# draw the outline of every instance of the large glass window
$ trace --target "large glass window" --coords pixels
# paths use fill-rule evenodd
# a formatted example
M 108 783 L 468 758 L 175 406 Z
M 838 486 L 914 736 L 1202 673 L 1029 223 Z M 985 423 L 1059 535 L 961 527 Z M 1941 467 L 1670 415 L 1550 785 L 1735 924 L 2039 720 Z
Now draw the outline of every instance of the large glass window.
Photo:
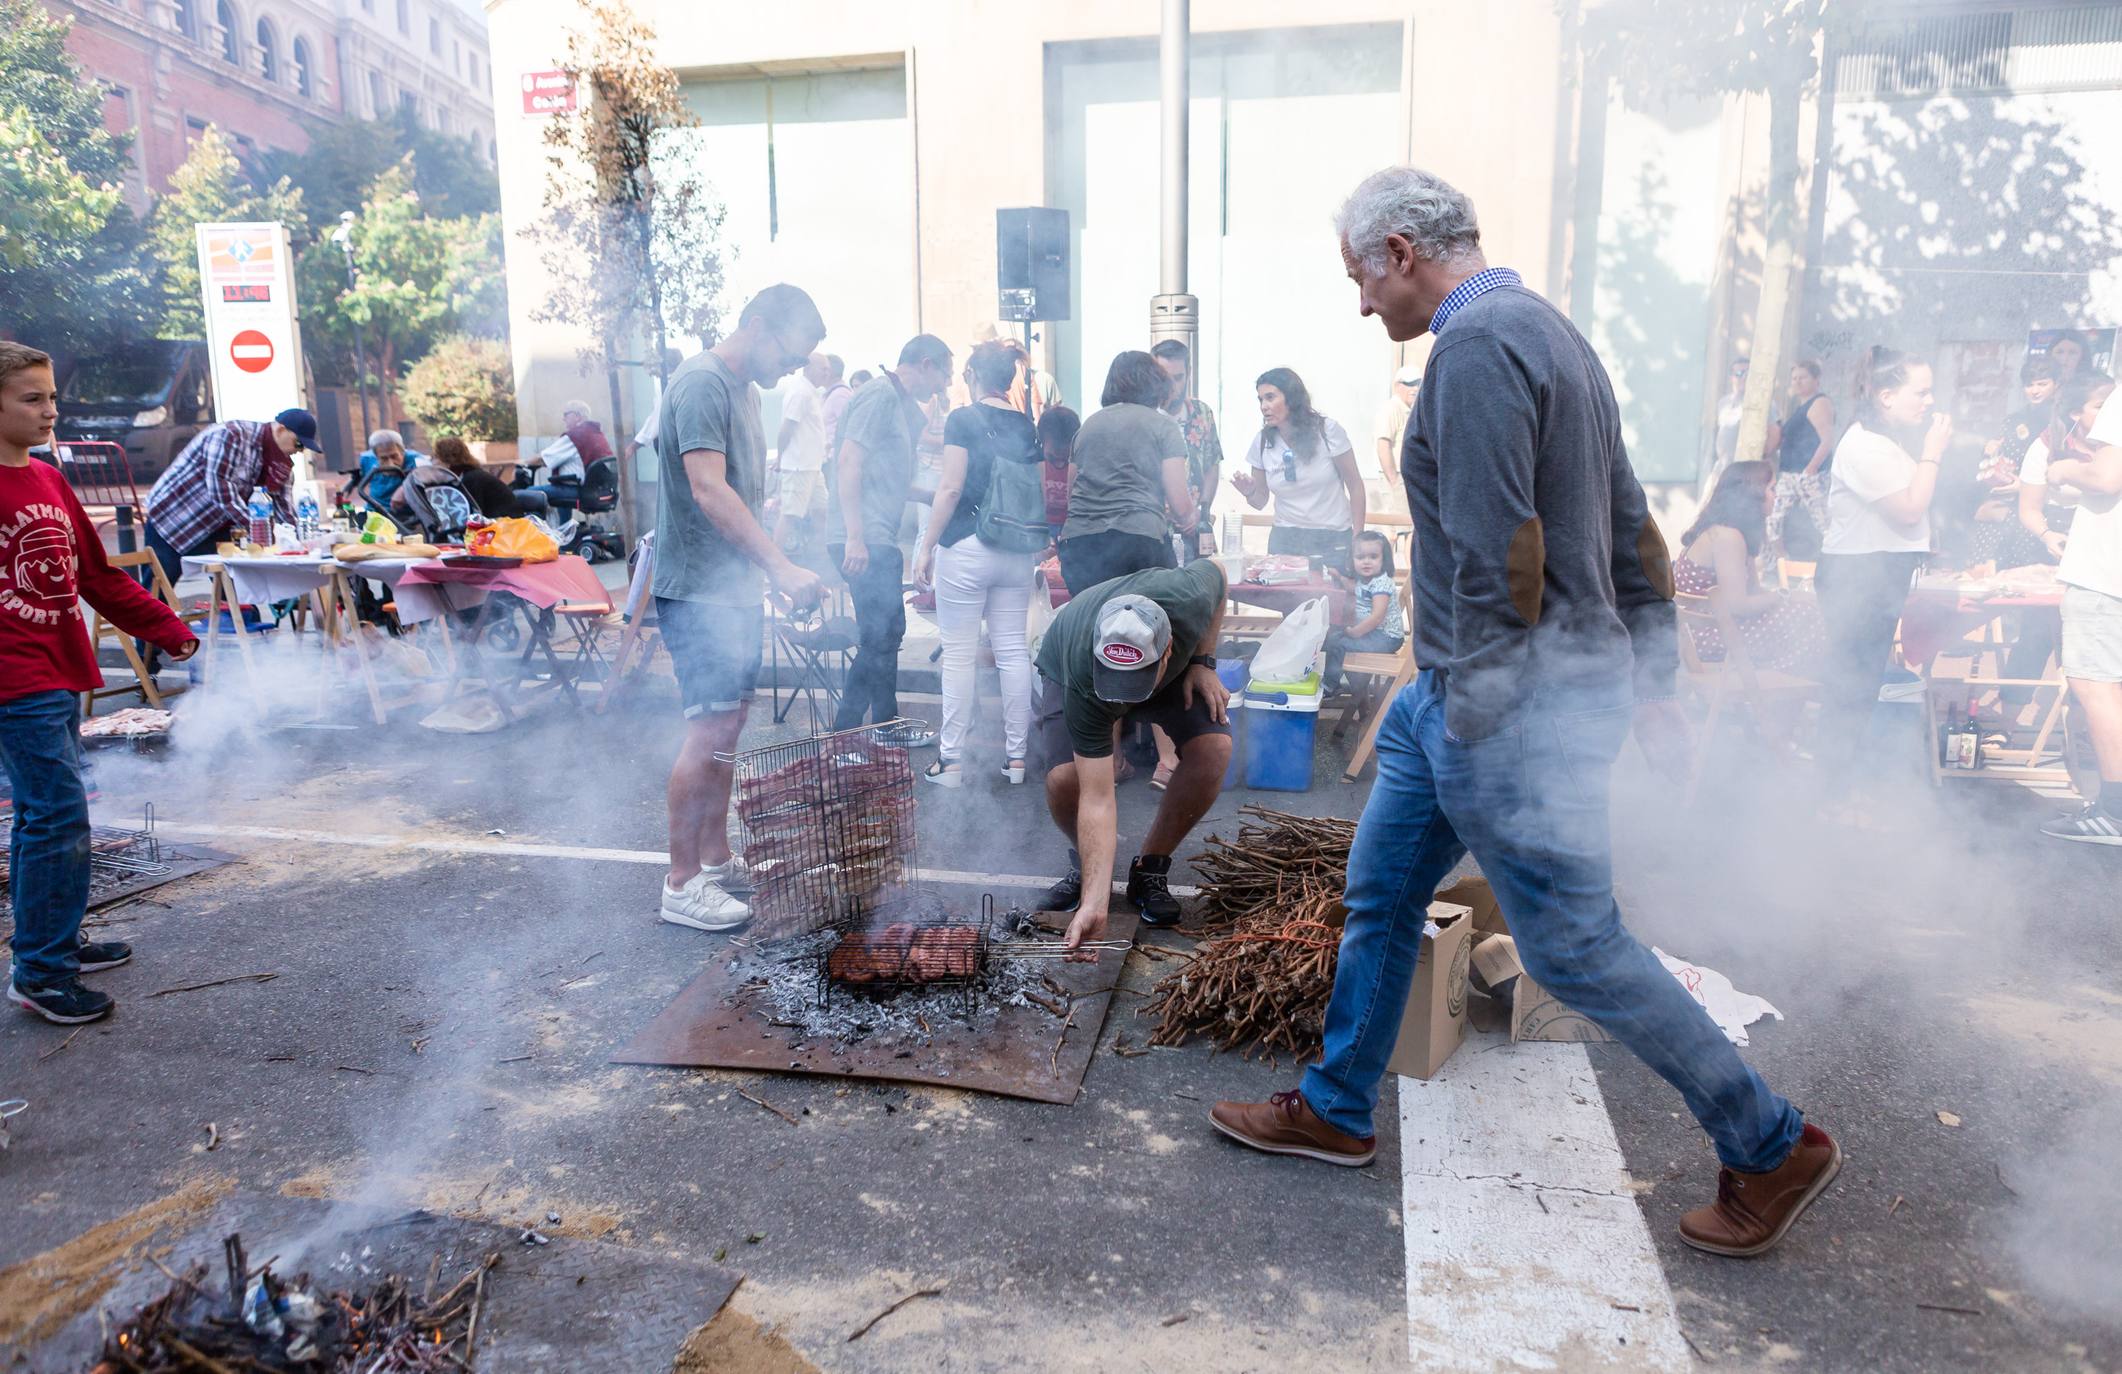
M 292 56 L 297 91 L 305 98 L 311 98 L 314 94 L 312 50 L 306 38 L 297 37 L 292 46 Z
M 278 83 L 281 78 L 281 63 L 278 34 L 270 20 L 260 17 L 255 27 L 255 36 L 260 54 L 260 72 L 268 82 Z
M 238 21 L 233 7 L 228 0 L 216 0 L 216 18 L 221 30 L 222 56 L 232 65 L 240 63 L 239 50 Z

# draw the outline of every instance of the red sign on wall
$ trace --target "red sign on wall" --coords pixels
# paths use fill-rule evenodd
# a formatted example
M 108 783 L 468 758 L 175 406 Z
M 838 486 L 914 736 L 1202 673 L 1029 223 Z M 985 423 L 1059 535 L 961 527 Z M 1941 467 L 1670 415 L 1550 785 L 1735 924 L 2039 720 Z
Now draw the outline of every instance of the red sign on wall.
M 544 116 L 573 112 L 578 107 L 574 82 L 565 71 L 552 70 L 525 74 L 521 78 L 522 113 L 527 116 Z
M 271 339 L 263 332 L 253 329 L 246 329 L 234 335 L 230 341 L 230 354 L 234 365 L 245 373 L 260 373 L 270 367 L 276 354 Z

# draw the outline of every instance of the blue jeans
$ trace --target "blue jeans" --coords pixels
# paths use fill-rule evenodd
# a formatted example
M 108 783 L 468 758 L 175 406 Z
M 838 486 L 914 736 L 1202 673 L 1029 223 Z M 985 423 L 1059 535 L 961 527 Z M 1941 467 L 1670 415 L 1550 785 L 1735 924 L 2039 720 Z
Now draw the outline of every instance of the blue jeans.
M 549 482 L 531 486 L 523 490 L 544 496 L 552 521 L 563 523 L 572 518 L 582 490 L 580 483 Z
M 1404 642 L 1404 636 L 1392 634 L 1382 623 L 1378 628 L 1361 634 L 1352 634 L 1344 628 L 1337 627 L 1330 629 L 1324 642 L 1325 659 L 1323 683 L 1330 690 L 1340 681 L 1346 656 L 1350 653 L 1396 653 Z
M 91 832 L 78 731 L 78 696 L 71 692 L 54 689 L 0 702 L 0 753 L 13 793 L 14 821 L 10 841 L 10 879 L 15 928 L 12 944 L 12 975 L 17 984 L 47 984 L 78 972 L 76 950 L 90 885 Z
M 1707 1014 L 1623 924 L 1612 891 L 1609 815 L 1610 769 L 1630 731 L 1634 705 L 1624 684 L 1603 698 L 1535 699 L 1521 720 L 1478 742 L 1459 741 L 1445 731 L 1445 683 L 1427 670 L 1392 701 L 1376 742 L 1379 771 L 1350 853 L 1345 926 L 1320 1063 L 1307 1070 L 1300 1089 L 1318 1116 L 1349 1135 L 1369 1137 L 1381 1078 L 1396 1038 L 1432 893 L 1469 850 L 1494 889 L 1527 974 L 1567 1005 L 1600 1025 L 1680 1091 L 1727 1166 L 1744 1171 L 1770 1170 L 1782 1162 L 1803 1129 L 1800 1114 L 1747 1066 Z

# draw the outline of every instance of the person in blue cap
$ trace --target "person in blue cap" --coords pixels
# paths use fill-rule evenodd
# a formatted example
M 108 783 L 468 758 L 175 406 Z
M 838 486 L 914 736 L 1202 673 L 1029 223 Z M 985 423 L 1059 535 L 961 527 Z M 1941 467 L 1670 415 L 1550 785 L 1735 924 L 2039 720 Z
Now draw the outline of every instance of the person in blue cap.
M 317 451 L 317 423 L 310 411 L 290 407 L 266 422 L 230 420 L 200 431 L 156 482 L 146 499 L 145 541 L 172 582 L 180 577 L 183 557 L 210 554 L 229 528 L 247 521 L 247 506 L 252 490 L 262 487 L 271 499 L 278 519 L 292 525 L 296 519 L 288 489 L 293 470 L 292 457 L 299 450 Z

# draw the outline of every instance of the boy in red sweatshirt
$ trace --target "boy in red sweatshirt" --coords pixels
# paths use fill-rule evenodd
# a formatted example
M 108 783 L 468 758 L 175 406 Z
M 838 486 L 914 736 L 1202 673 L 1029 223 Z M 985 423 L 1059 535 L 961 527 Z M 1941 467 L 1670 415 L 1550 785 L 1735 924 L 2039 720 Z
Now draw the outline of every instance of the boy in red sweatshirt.
M 103 683 L 79 604 L 83 597 L 119 630 L 153 644 L 178 661 L 190 657 L 199 642 L 169 608 L 108 563 L 97 532 L 57 466 L 31 458 L 30 448 L 50 442 L 57 413 L 54 375 L 48 355 L 18 343 L 0 341 L 0 757 L 12 788 L 14 819 L 10 840 L 10 883 L 15 921 L 7 998 L 53 1022 L 73 1025 L 107 1016 L 113 999 L 83 986 L 78 975 L 128 962 L 131 948 L 117 941 L 84 942 L 80 932 L 90 885 L 90 825 L 79 739 L 79 694 Z

